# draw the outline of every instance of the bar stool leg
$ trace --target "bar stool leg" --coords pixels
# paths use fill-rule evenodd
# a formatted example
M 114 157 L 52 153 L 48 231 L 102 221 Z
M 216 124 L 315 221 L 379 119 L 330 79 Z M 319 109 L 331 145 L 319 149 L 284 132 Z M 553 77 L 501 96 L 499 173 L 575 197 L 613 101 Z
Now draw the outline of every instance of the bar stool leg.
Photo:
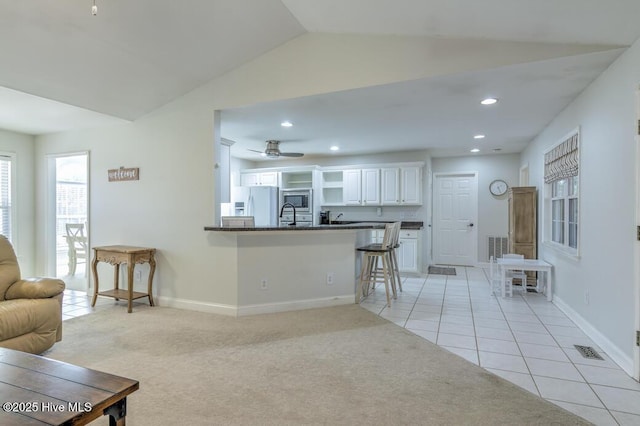
M 397 279 L 399 291 L 402 292 L 402 286 L 398 263 L 397 258 L 396 250 L 394 247 L 391 251 L 392 260 L 393 264 L 393 268 Z
M 385 255 L 383 255 L 382 258 L 382 270 L 384 281 L 386 294 L 387 304 L 388 307 L 391 307 L 390 300 L 390 294 L 389 296 L 390 287 L 389 289 L 390 283 L 390 277 L 388 264 L 387 259 Z

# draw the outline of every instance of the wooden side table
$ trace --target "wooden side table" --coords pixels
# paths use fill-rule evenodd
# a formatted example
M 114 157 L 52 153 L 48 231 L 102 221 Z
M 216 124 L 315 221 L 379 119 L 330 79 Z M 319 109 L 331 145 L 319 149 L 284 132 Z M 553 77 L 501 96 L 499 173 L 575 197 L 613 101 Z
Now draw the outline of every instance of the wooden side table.
M 92 268 L 95 287 L 92 302 L 92 307 L 95 306 L 98 295 L 112 297 L 117 300 L 121 299 L 128 300 L 128 313 L 132 313 L 132 300 L 148 296 L 150 306 L 154 306 L 152 294 L 152 282 L 156 264 L 154 255 L 157 249 L 122 245 L 114 245 L 110 246 L 94 247 L 94 258 L 92 262 Z M 97 270 L 97 266 L 98 262 L 105 262 L 115 266 L 114 273 L 114 290 L 99 292 L 99 282 Z M 133 292 L 134 274 L 134 268 L 136 263 L 140 264 L 145 263 L 150 263 L 150 270 L 148 280 L 148 289 L 147 293 Z M 119 289 L 119 268 L 122 263 L 128 264 L 128 290 L 123 290 Z

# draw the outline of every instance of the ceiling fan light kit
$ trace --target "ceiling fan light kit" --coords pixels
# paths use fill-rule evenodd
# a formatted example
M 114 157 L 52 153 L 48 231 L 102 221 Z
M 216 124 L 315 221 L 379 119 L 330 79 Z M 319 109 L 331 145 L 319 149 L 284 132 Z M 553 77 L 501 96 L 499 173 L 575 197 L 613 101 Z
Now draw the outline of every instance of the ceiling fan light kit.
M 266 140 L 266 147 L 264 152 L 255 150 L 249 149 L 249 151 L 256 152 L 268 158 L 291 157 L 301 157 L 305 154 L 300 153 L 290 152 L 280 152 L 279 145 L 280 141 L 276 140 Z

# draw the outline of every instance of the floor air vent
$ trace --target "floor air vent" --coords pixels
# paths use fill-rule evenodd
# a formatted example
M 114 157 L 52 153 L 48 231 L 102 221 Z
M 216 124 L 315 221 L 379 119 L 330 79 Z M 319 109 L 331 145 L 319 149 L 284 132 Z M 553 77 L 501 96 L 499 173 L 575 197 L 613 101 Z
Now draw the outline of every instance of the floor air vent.
M 604 360 L 593 348 L 588 346 L 574 345 L 574 346 L 580 353 L 584 358 L 591 359 Z

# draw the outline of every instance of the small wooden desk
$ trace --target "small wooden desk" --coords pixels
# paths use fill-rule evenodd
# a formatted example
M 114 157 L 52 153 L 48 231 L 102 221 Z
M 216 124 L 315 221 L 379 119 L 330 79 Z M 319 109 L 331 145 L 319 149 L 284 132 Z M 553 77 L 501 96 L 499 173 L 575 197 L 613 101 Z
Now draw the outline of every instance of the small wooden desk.
M 497 262 L 501 275 L 502 293 L 502 297 L 505 297 L 506 272 L 509 270 L 516 270 L 531 271 L 544 272 L 544 292 L 546 295 L 548 301 L 552 301 L 552 282 L 551 273 L 552 265 L 540 259 L 510 259 L 498 258 Z M 537 290 L 540 291 L 540 286 L 538 283 Z
M 154 255 L 157 249 L 122 245 L 114 245 L 110 246 L 94 247 L 94 258 L 92 264 L 92 268 L 95 287 L 91 306 L 95 306 L 98 295 L 112 297 L 117 300 L 121 299 L 128 300 L 128 312 L 132 313 L 132 300 L 148 296 L 150 306 L 154 306 L 152 294 L 152 282 L 156 264 Z M 114 290 L 99 292 L 99 282 L 97 270 L 97 264 L 102 261 L 115 266 L 114 275 Z M 133 292 L 134 276 L 134 268 L 136 263 L 150 263 L 150 270 L 148 278 L 148 289 L 147 293 Z M 128 290 L 119 290 L 119 266 L 124 263 L 128 265 Z
M 138 381 L 85 368 L 35 355 L 0 347 L 0 402 L 3 406 L 0 410 L 0 425 L 85 425 L 104 415 L 110 415 L 110 426 L 125 426 L 126 406 L 126 396 L 139 389 Z

